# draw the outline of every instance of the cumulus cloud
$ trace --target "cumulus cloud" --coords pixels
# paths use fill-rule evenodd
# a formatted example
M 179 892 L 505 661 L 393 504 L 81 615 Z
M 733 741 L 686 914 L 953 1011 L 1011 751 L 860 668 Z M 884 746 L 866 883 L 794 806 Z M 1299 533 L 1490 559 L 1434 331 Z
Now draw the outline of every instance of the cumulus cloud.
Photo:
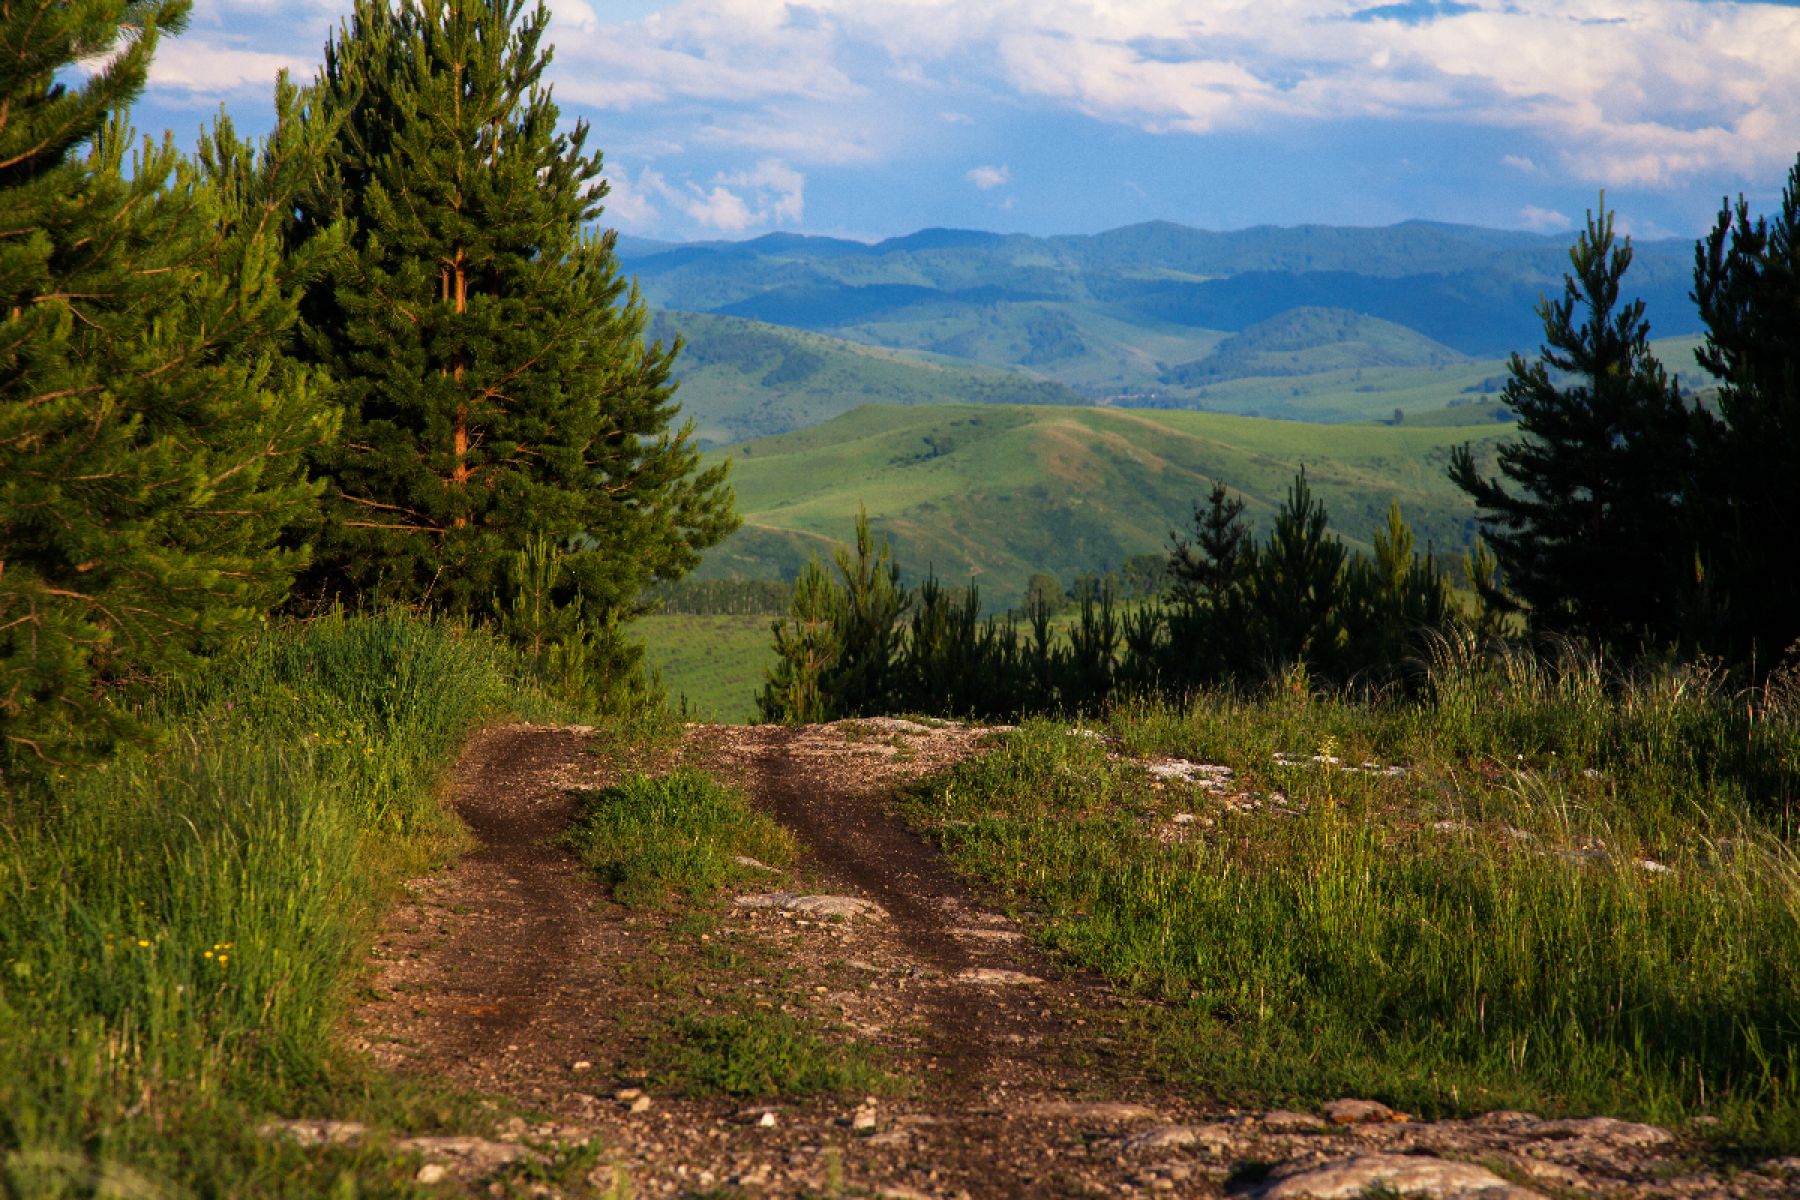
M 966 171 L 965 178 L 980 190 L 990 190 L 1006 185 L 1011 179 L 1009 167 L 1003 165 L 981 165 Z
M 1216 0 L 1201 7 L 1179 0 L 924 0 L 812 0 L 803 10 L 760 0 L 683 0 L 642 21 L 602 28 L 562 52 L 601 67 L 614 104 L 621 109 L 683 97 L 756 104 L 775 99 L 832 109 L 841 129 L 870 115 L 864 104 L 875 87 L 983 87 L 1154 132 L 1242 131 L 1304 122 L 1397 118 L 1453 122 L 1528 133 L 1551 146 L 1557 170 L 1584 181 L 1661 185 L 1720 169 L 1748 173 L 1787 161 L 1800 114 L 1800 10 L 1787 6 L 1679 0 L 1490 0 L 1426 5 L 1349 5 L 1340 0 Z M 1509 155 L 1508 164 L 1523 170 L 1531 160 Z
M 1552 232 L 1572 228 L 1573 222 L 1563 213 L 1533 205 L 1527 205 L 1520 211 L 1519 218 L 1522 225 L 1527 229 L 1538 232 Z
M 249 92 L 259 95 L 268 94 L 279 71 L 286 69 L 301 83 L 310 77 L 315 67 L 310 57 L 243 49 L 198 38 L 173 38 L 161 41 L 153 58 L 148 81 L 150 86 L 181 94 L 187 98 L 215 98 L 232 93 Z
M 609 194 L 606 202 L 608 222 L 626 230 L 655 230 L 671 213 L 693 224 L 719 233 L 734 234 L 774 225 L 798 225 L 804 220 L 805 175 L 780 160 L 766 159 L 745 170 L 718 173 L 704 184 L 690 180 L 674 181 L 656 168 L 644 166 L 634 178 L 628 171 L 609 175 Z

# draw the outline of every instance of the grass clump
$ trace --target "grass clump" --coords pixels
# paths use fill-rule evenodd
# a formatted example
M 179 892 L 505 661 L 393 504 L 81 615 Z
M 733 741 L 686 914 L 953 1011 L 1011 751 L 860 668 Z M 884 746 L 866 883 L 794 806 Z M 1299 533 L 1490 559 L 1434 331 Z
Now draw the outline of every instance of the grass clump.
M 197 1189 L 212 1194 L 319 1195 L 339 1170 L 368 1186 L 403 1181 L 370 1150 L 344 1148 L 312 1157 L 252 1133 L 264 1114 L 353 1116 L 367 1088 L 333 1052 L 333 1032 L 384 891 L 396 880 L 453 851 L 465 836 L 435 792 L 461 741 L 478 723 L 503 713 L 550 714 L 496 641 L 440 622 L 397 615 L 331 618 L 274 629 L 161 697 L 141 715 L 158 740 L 98 765 L 58 773 L 41 792 L 12 795 L 0 826 L 0 1195 L 104 1194 L 115 1179 L 143 1182 L 143 1195 Z
M 721 1094 L 748 1099 L 836 1094 L 895 1094 L 903 1081 L 881 1069 L 867 1047 L 834 1045 L 809 1030 L 796 1017 L 770 1009 L 751 1009 L 741 1013 L 707 1014 L 680 1017 L 674 1025 L 675 1040 L 669 1044 L 657 1069 L 666 1086 L 679 1086 L 690 1094 Z
M 1237 769 L 1230 789 L 1256 806 L 1169 788 L 1095 739 L 1046 722 L 1026 726 L 993 756 L 964 763 L 914 794 L 910 809 L 960 864 L 1042 914 L 1045 939 L 1121 983 L 1172 1001 L 1146 1043 L 1165 1070 L 1223 1096 L 1306 1101 L 1357 1092 L 1432 1114 L 1506 1107 L 1615 1113 L 1675 1125 L 1702 1114 L 1720 1119 L 1721 1137 L 1792 1152 L 1800 1130 L 1800 862 L 1785 837 L 1800 720 L 1766 695 L 1751 707 L 1688 671 L 1608 680 L 1585 661 L 1488 663 L 1442 660 L 1423 702 L 1203 695 L 1184 708 L 1146 706 L 1114 712 L 1111 729 L 1125 749 L 1223 761 Z M 1342 767 L 1403 764 L 1402 776 Z
M 661 776 L 636 775 L 587 797 L 562 840 L 610 885 L 614 899 L 631 907 L 658 907 L 677 897 L 690 903 L 710 900 L 720 888 L 767 874 L 738 860 L 749 857 L 769 867 L 782 867 L 796 856 L 794 836 L 752 806 L 741 791 L 722 785 L 703 772 L 683 767 Z

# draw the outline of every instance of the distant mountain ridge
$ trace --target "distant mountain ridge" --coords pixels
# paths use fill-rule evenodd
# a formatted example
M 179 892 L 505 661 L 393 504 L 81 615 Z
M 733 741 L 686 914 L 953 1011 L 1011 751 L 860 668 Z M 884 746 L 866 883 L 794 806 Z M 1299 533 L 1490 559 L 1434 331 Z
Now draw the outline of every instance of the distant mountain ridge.
M 621 237 L 620 261 L 656 307 L 732 315 L 902 348 L 919 348 L 911 328 L 924 320 L 943 321 L 947 312 L 1004 320 L 1013 305 L 1060 306 L 1074 325 L 1103 321 L 1165 337 L 1171 329 L 1235 333 L 1294 308 L 1338 308 L 1397 324 L 1469 356 L 1491 357 L 1534 348 L 1542 333 L 1533 309 L 1540 295 L 1559 291 L 1572 233 L 1545 235 L 1411 220 L 1388 227 L 1266 226 L 1220 233 L 1155 221 L 1096 234 L 1045 237 L 950 229 L 928 229 L 874 243 L 780 232 L 741 242 L 661 243 Z M 1695 332 L 1699 321 L 1687 293 L 1691 285 L 1692 241 L 1639 241 L 1627 288 L 1646 299 L 1657 336 Z M 1097 382 L 1071 363 L 1062 369 L 1036 364 L 1032 369 L 1091 391 L 1145 379 Z M 1026 366 L 989 359 L 989 365 Z

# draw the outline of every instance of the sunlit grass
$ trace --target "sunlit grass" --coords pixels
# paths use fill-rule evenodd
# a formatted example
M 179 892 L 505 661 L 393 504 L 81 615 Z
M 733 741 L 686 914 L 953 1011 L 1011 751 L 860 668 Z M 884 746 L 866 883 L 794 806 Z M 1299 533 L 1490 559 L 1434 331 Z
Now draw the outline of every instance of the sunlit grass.
M 160 699 L 147 714 L 159 744 L 63 774 L 48 797 L 17 799 L 0 830 L 0 1195 L 106 1194 L 110 1175 L 146 1179 L 147 1194 L 202 1185 L 218 1194 L 317 1194 L 320 1170 L 349 1169 L 369 1152 L 344 1149 L 311 1161 L 251 1133 L 260 1114 L 327 1103 L 343 1116 L 364 1089 L 332 1087 L 344 1070 L 332 1037 L 380 900 L 395 880 L 455 851 L 466 835 L 435 794 L 460 742 L 479 722 L 506 713 L 552 714 L 495 641 L 444 624 L 397 616 L 327 619 L 271 632 Z M 373 1160 L 353 1169 L 371 1187 L 394 1172 Z
M 964 764 L 914 794 L 910 809 L 962 867 L 991 879 L 1019 906 L 1042 913 L 1042 936 L 1074 959 L 1168 1003 L 1143 1043 L 1168 1073 L 1223 1099 L 1305 1100 L 1358 1091 L 1427 1113 L 1512 1108 L 1609 1112 L 1676 1124 L 1702 1114 L 1720 1119 L 1721 1136 L 1792 1150 L 1800 1134 L 1800 865 L 1789 843 L 1800 716 L 1783 695 L 1735 696 L 1692 669 L 1610 677 L 1601 665 L 1570 651 L 1548 660 L 1443 646 L 1423 701 L 1323 699 L 1289 691 L 1117 709 L 1106 728 L 1129 755 L 1174 754 L 1233 766 L 1235 791 L 1261 802 L 1247 810 L 1160 782 L 1092 738 L 1048 722 L 1027 726 L 994 755 Z M 1406 768 L 1399 776 L 1312 761 L 1319 754 Z M 1199 819 L 1172 825 L 1177 809 Z
M 767 816 L 754 809 L 740 790 L 721 785 L 701 770 L 680 768 L 661 776 L 634 776 L 586 797 L 574 823 L 561 839 L 611 886 L 614 900 L 633 907 L 656 906 L 678 898 L 693 903 L 712 899 L 719 889 L 734 881 L 769 878 L 766 869 L 786 865 L 798 850 L 793 836 Z M 744 858 L 763 864 L 762 868 L 745 864 Z

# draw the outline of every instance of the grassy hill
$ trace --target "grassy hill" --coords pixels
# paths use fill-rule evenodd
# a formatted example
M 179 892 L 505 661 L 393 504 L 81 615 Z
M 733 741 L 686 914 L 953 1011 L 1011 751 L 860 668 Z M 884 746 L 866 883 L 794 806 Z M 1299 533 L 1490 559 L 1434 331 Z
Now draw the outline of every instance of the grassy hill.
M 1193 504 L 1219 478 L 1243 494 L 1252 524 L 1266 526 L 1301 463 L 1345 539 L 1364 545 L 1384 516 L 1390 498 L 1399 499 L 1420 540 L 1444 549 L 1461 547 L 1472 534 L 1474 510 L 1443 474 L 1451 446 L 1472 440 L 1490 447 L 1509 427 L 1322 425 L 1177 411 L 947 405 L 927 407 L 867 406 L 815 427 L 728 447 L 745 528 L 706 556 L 704 575 L 790 576 L 812 552 L 846 537 L 858 505 L 865 505 L 877 529 L 892 538 L 902 570 L 915 579 L 932 568 L 949 581 L 976 580 L 990 604 L 1013 600 L 1033 571 L 1050 570 L 1066 578 L 1164 548 L 1169 530 L 1188 526 Z
M 651 322 L 649 337 L 667 341 L 678 335 L 687 343 L 676 364 L 683 414 L 695 421 L 702 444 L 719 444 L 773 434 L 821 422 L 863 404 L 917 405 L 952 402 L 991 404 L 1080 404 L 1087 400 L 1064 386 L 1022 373 L 971 363 L 933 362 L 887 349 L 738 318 L 682 312 L 658 312 Z
M 1190 386 L 1243 377 L 1279 377 L 1313 375 L 1346 369 L 1461 365 L 1469 361 L 1463 354 L 1400 325 L 1343 309 L 1301 307 L 1267 319 L 1223 340 L 1208 356 L 1170 369 L 1163 376 L 1168 382 Z

